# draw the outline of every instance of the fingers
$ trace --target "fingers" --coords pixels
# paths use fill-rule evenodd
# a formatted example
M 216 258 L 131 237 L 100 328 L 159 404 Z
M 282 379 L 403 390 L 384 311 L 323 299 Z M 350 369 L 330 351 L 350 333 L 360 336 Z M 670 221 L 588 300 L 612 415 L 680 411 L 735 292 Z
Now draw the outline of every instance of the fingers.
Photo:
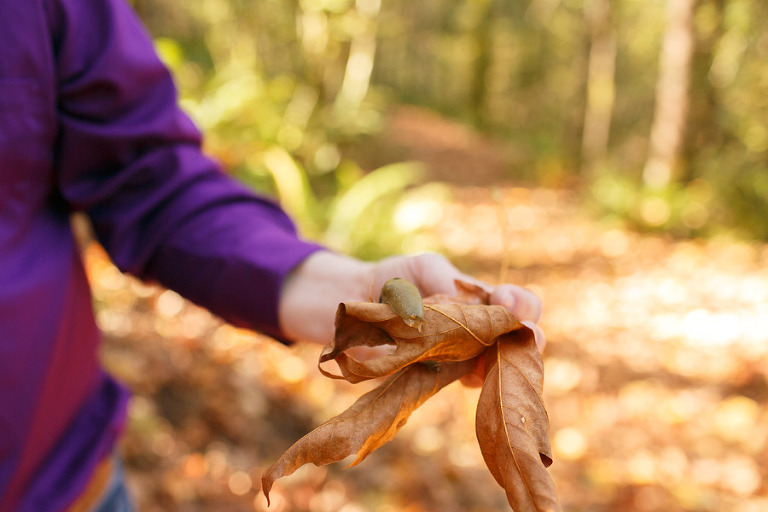
M 379 291 L 386 280 L 393 277 L 402 277 L 414 283 L 419 289 L 423 297 L 438 294 L 455 295 L 456 291 L 454 280 L 458 278 L 464 280 L 465 276 L 444 256 L 434 253 L 427 253 L 414 256 L 397 256 L 384 259 L 377 263 L 373 271 L 372 286 L 372 293 L 377 299 Z
M 541 319 L 543 309 L 541 301 L 534 293 L 527 289 L 511 284 L 502 284 L 492 289 L 487 284 L 460 272 L 447 258 L 438 254 L 423 254 L 409 259 L 410 270 L 415 282 L 424 295 L 443 293 L 450 295 L 456 292 L 454 279 L 459 279 L 476 284 L 490 292 L 490 303 L 505 306 L 525 325 L 533 332 L 538 350 L 543 353 L 546 343 L 546 336 L 536 323 Z M 482 373 L 475 372 L 475 377 L 468 376 L 462 381 L 469 386 L 476 384 Z
M 534 323 L 540 320 L 542 313 L 542 304 L 538 297 L 530 291 L 524 288 L 515 285 L 507 284 L 503 284 L 498 286 L 492 291 L 490 299 L 490 304 L 502 305 L 508 309 L 521 321 L 529 321 Z
M 533 332 L 538 350 L 543 353 L 546 343 L 546 337 L 544 333 L 537 324 L 542 315 L 542 305 L 540 299 L 531 291 L 521 287 L 509 284 L 503 284 L 498 286 L 493 290 L 490 300 L 491 304 L 496 304 L 504 306 L 511 312 L 527 327 Z
M 415 283 L 419 288 L 424 296 L 439 294 L 455 295 L 456 289 L 454 282 L 455 279 L 460 279 L 465 277 L 447 258 L 439 254 L 433 253 L 425 253 L 413 257 L 408 261 L 411 273 L 415 279 Z
M 457 279 L 478 285 L 490 293 L 490 303 L 504 306 L 533 331 L 536 338 L 537 347 L 542 351 L 546 343 L 545 335 L 536 324 L 542 317 L 542 305 L 540 299 L 531 291 L 516 285 L 504 284 L 493 287 L 461 272 L 445 256 L 435 253 L 427 253 L 414 256 L 397 256 L 380 261 L 375 267 L 371 287 L 374 297 L 378 297 L 378 293 L 386 279 L 393 277 L 403 277 L 413 282 L 419 289 L 423 296 L 442 294 L 452 296 L 456 294 L 455 280 Z
M 531 291 L 516 285 L 508 284 L 502 284 L 494 288 L 476 279 L 461 272 L 446 258 L 438 254 L 428 253 L 406 259 L 409 275 L 413 276 L 414 281 L 424 295 L 441 294 L 453 295 L 457 291 L 453 280 L 458 279 L 478 285 L 490 292 L 490 303 L 505 306 L 522 321 L 538 322 L 542 314 L 542 304 L 538 297 Z
M 522 324 L 529 328 L 533 332 L 535 340 L 536 345 L 540 353 L 543 353 L 546 345 L 546 337 L 544 333 L 537 324 L 529 321 L 523 321 Z

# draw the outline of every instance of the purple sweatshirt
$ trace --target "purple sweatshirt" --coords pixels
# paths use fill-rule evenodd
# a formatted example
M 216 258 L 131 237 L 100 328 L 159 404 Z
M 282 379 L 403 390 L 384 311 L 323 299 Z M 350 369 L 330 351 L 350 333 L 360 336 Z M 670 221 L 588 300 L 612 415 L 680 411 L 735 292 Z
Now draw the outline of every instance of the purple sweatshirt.
M 292 223 L 274 203 L 257 197 L 221 173 L 201 152 L 199 132 L 178 108 L 172 78 L 156 56 L 150 39 L 125 0 L 3 0 L 0 4 L 0 512 L 55 512 L 63 509 L 80 494 L 97 462 L 110 453 L 124 422 L 127 392 L 100 369 L 95 352 L 100 338 L 93 317 L 89 288 L 68 221 L 72 211 L 84 211 L 89 216 L 99 239 L 120 269 L 145 279 L 156 280 L 233 323 L 278 335 L 277 305 L 280 286 L 287 273 L 319 246 L 298 240 Z

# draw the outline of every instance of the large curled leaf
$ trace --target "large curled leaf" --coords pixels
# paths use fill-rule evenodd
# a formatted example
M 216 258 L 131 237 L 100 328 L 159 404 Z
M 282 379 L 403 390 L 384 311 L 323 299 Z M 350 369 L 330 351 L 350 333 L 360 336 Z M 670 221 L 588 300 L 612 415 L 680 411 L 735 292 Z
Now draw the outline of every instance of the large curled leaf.
M 350 466 L 358 464 L 373 451 L 393 438 L 398 430 L 404 425 L 412 412 L 443 387 L 472 371 L 475 363 L 471 361 L 442 364 L 439 372 L 420 364 L 410 365 L 393 375 L 378 387 L 362 396 L 348 409 L 307 434 L 288 449 L 262 476 L 262 489 L 269 503 L 269 492 L 276 479 L 289 475 L 306 463 L 312 463 L 319 466 L 339 461 L 352 454 L 358 454 Z
M 546 469 L 552 462 L 548 433 L 549 425 L 547 413 L 542 400 L 543 376 L 543 365 L 531 330 L 525 328 L 500 337 L 495 347 L 486 353 L 486 377 L 478 403 L 476 423 L 476 433 L 483 457 L 494 478 L 505 489 L 508 500 L 515 512 L 560 512 L 560 508 L 552 479 Z
M 532 332 L 503 307 L 488 305 L 489 295 L 481 286 L 457 282 L 457 297 L 434 296 L 423 298 L 425 324 L 419 329 L 408 326 L 389 304 L 367 303 L 342 303 L 337 310 L 335 339 L 322 352 L 319 360 L 320 370 L 326 376 L 345 379 L 354 383 L 378 377 L 390 376 L 381 386 L 362 396 L 346 411 L 325 423 L 296 442 L 262 476 L 262 487 L 267 498 L 275 479 L 289 475 L 305 463 L 328 464 L 356 454 L 353 466 L 392 438 L 405 423 L 412 412 L 448 383 L 471 373 L 484 357 L 486 374 L 478 405 L 476 429 L 483 457 L 495 479 L 504 489 L 515 512 L 560 512 L 554 487 L 546 468 L 551 462 L 547 414 L 542 401 L 543 366 Z M 388 346 L 394 346 L 394 352 L 362 361 L 355 360 L 347 351 L 359 347 Z M 339 365 L 341 376 L 331 374 L 322 365 L 333 360 Z
M 522 324 L 503 306 L 451 304 L 439 304 L 425 305 L 424 316 L 426 322 L 420 331 L 406 325 L 398 315 L 386 304 L 352 302 L 340 304 L 337 311 L 335 340 L 322 352 L 320 359 L 320 371 L 331 378 L 343 378 L 353 383 L 388 375 L 414 362 L 427 361 L 460 361 L 474 358 L 481 354 L 503 334 L 522 328 Z M 344 352 L 351 348 L 361 346 L 393 345 L 397 346 L 393 353 L 359 362 Z M 341 376 L 334 375 L 322 367 L 324 362 L 335 360 L 341 371 Z

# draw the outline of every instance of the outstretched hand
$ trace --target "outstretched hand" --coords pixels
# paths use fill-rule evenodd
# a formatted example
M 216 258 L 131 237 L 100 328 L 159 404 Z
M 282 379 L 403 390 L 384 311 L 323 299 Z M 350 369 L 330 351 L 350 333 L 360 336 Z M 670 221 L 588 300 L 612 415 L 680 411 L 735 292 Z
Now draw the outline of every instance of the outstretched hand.
M 371 263 L 326 251 L 320 251 L 310 256 L 292 272 L 284 284 L 279 307 L 279 318 L 281 327 L 287 338 L 325 344 L 333 338 L 335 313 L 339 302 L 358 301 L 377 301 L 382 285 L 391 277 L 401 277 L 413 282 L 424 296 L 437 294 L 456 295 L 455 279 L 463 280 L 477 285 L 489 292 L 491 304 L 504 306 L 534 332 L 539 350 L 543 350 L 546 341 L 543 333 L 536 324 L 541 317 L 542 309 L 540 300 L 530 290 L 511 284 L 502 284 L 494 287 L 463 274 L 445 256 L 430 253 L 413 256 L 396 256 Z

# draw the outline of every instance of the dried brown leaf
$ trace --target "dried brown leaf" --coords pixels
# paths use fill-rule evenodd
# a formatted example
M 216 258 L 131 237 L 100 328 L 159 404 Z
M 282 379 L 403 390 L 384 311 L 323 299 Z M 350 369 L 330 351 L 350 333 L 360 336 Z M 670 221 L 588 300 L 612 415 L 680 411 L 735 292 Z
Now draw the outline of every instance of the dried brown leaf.
M 320 371 L 327 376 L 334 378 L 342 378 L 354 383 L 391 374 L 412 363 L 422 361 L 460 361 L 474 358 L 481 354 L 503 334 L 522 328 L 522 324 L 503 306 L 440 304 L 425 305 L 424 317 L 426 321 L 421 331 L 406 325 L 398 315 L 386 304 L 370 303 L 341 303 L 337 311 L 335 339 L 323 351 L 320 357 Z M 394 353 L 359 362 L 344 352 L 351 348 L 361 346 L 378 346 L 396 344 Z M 335 359 L 341 371 L 341 376 L 330 373 L 322 364 Z
M 515 512 L 557 512 L 561 510 L 551 477 L 546 469 L 552 462 L 548 433 L 549 429 L 548 416 L 542 400 L 543 376 L 543 364 L 532 333 L 527 327 L 500 337 L 495 347 L 486 353 L 486 378 L 479 398 L 476 422 L 476 433 L 485 462 L 497 482 L 505 489 L 508 500 Z
M 457 281 L 457 297 L 432 296 L 424 299 L 424 323 L 419 322 L 420 329 L 408 325 L 390 304 L 368 303 L 342 303 L 337 310 L 335 339 L 322 352 L 319 363 L 320 371 L 327 376 L 356 382 L 389 375 L 381 386 L 359 398 L 348 410 L 309 433 L 292 446 L 263 474 L 262 487 L 267 498 L 275 479 L 289 475 L 305 463 L 324 465 L 356 454 L 353 466 L 392 438 L 405 423 L 412 412 L 445 385 L 474 371 L 484 359 L 486 374 L 477 409 L 477 435 L 484 458 L 495 479 L 506 491 L 508 500 L 516 512 L 560 512 L 554 487 L 546 468 L 551 462 L 547 414 L 542 401 L 543 365 L 532 332 L 524 326 L 504 307 L 488 305 L 489 295 L 482 287 Z M 363 361 L 356 360 L 347 351 L 361 347 L 377 347 L 392 345 L 395 352 Z M 334 359 L 342 372 L 340 376 L 331 374 L 322 365 Z
M 358 454 L 350 466 L 358 464 L 372 452 L 393 438 L 398 430 L 404 425 L 412 412 L 443 387 L 473 370 L 474 360 L 442 364 L 437 372 L 425 365 L 417 364 L 408 366 L 392 376 L 375 389 L 363 395 L 347 410 L 318 427 L 291 446 L 262 476 L 262 489 L 269 503 L 269 492 L 276 479 L 289 475 L 306 463 L 312 463 L 319 466 L 339 461 L 353 454 Z

